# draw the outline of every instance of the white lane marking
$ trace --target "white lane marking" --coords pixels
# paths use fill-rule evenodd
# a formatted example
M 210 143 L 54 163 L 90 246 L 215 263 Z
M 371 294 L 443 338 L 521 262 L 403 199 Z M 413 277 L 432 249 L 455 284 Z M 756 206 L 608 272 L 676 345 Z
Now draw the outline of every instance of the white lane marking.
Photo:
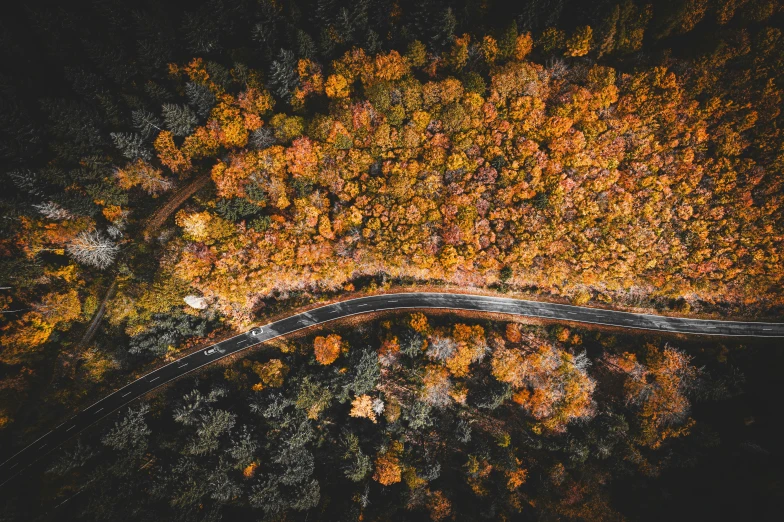
M 764 328 L 761 330 L 765 331 L 769 331 L 773 329 L 771 328 Z
M 248 339 L 246 339 L 238 341 L 237 346 L 238 344 L 238 346 L 247 342 L 248 342 Z
M 74 425 L 70 427 L 65 431 L 67 432 L 76 427 L 76 425 Z
M 184 364 L 177 367 L 178 368 L 183 368 L 187 366 L 188 366 L 189 363 L 184 363 Z
M 340 313 L 340 310 L 336 310 L 329 313 L 333 314 Z
M 577 313 L 573 312 L 567 312 L 567 314 L 573 315 L 577 315 Z
M 150 380 L 149 382 L 154 382 L 154 381 L 159 379 L 161 377 L 159 376 L 157 377 L 156 377 Z
M 718 327 L 715 326 L 706 326 L 706 328 L 714 329 Z
M 356 306 L 361 307 L 368 306 L 368 304 L 359 304 Z
M 46 447 L 47 445 L 48 444 L 44 444 L 38 448 L 39 450 L 39 451 Z
M 399 301 L 397 300 L 389 300 L 388 302 L 392 303 L 397 302 Z
M 16 463 L 12 466 L 10 466 L 12 467 L 8 469 L 12 469 L 18 465 L 20 463 Z
M 96 415 L 101 412 L 104 408 L 101 408 L 95 412 Z
M 131 393 L 130 391 L 126 393 L 121 396 L 124 397 L 130 394 Z

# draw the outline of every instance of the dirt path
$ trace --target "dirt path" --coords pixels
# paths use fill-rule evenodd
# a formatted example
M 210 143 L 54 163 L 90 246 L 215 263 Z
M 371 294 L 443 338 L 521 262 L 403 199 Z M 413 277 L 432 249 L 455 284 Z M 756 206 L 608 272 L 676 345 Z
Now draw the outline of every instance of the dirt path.
M 81 339 L 77 347 L 83 347 L 91 341 L 105 313 L 108 302 L 115 294 L 117 287 L 117 279 L 116 275 L 107 292 L 82 339 Z
M 195 179 L 189 184 L 184 186 L 170 197 L 168 201 L 151 215 L 146 222 L 143 235 L 145 241 L 150 241 L 154 233 L 171 215 L 174 211 L 196 192 L 208 184 L 211 178 L 210 173 L 204 173 Z

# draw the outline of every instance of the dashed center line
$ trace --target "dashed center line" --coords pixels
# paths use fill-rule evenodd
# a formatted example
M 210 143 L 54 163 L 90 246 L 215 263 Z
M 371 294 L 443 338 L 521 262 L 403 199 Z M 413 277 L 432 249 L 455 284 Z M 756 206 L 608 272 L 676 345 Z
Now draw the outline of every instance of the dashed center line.
M 185 363 L 182 365 L 178 366 L 178 368 L 182 368 L 188 366 L 189 363 Z
M 125 397 L 131 393 L 130 391 L 122 395 L 122 397 Z
M 356 306 L 361 307 L 369 306 L 366 304 L 359 304 Z
M 39 451 L 46 447 L 47 445 L 48 444 L 44 444 L 38 448 L 39 450 Z
M 18 465 L 19 464 L 18 462 L 16 463 L 8 469 L 12 469 Z
M 156 377 L 150 380 L 149 382 L 154 382 L 154 381 L 159 379 L 161 377 L 157 376 L 159 377 Z
M 246 339 L 243 340 L 241 340 L 237 342 L 237 344 L 238 346 L 247 342 L 249 341 Z
M 387 302 L 393 303 L 398 302 L 398 300 L 390 300 Z
M 96 415 L 101 412 L 104 408 L 101 408 L 95 412 Z
M 77 425 L 73 425 L 67 429 L 66 432 L 67 432 L 75 428 L 76 426 Z

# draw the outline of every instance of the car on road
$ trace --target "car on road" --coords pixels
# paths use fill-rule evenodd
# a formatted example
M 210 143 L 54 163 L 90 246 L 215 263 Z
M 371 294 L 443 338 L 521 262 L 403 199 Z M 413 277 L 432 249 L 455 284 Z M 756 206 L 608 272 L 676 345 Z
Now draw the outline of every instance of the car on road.
M 252 336 L 256 336 L 260 335 L 263 331 L 263 328 L 259 327 L 258 327 L 251 330 L 250 333 Z
M 204 351 L 205 356 L 206 355 L 212 355 L 216 353 L 223 353 L 223 350 L 219 348 L 220 347 L 216 345 Z

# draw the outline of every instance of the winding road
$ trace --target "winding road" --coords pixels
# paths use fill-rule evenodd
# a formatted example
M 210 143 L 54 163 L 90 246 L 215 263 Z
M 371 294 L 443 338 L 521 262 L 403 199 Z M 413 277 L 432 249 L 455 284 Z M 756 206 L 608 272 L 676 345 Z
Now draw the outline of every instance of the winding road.
M 746 322 L 678 318 L 501 297 L 478 295 L 422 292 L 386 294 L 358 298 L 326 305 L 264 325 L 258 335 L 250 331 L 225 340 L 161 367 L 139 378 L 88 407 L 0 463 L 0 486 L 75 435 L 109 414 L 147 393 L 181 376 L 252 346 L 305 328 L 354 315 L 394 309 L 443 309 L 491 312 L 541 318 L 675 333 L 722 336 L 784 337 L 784 323 Z

